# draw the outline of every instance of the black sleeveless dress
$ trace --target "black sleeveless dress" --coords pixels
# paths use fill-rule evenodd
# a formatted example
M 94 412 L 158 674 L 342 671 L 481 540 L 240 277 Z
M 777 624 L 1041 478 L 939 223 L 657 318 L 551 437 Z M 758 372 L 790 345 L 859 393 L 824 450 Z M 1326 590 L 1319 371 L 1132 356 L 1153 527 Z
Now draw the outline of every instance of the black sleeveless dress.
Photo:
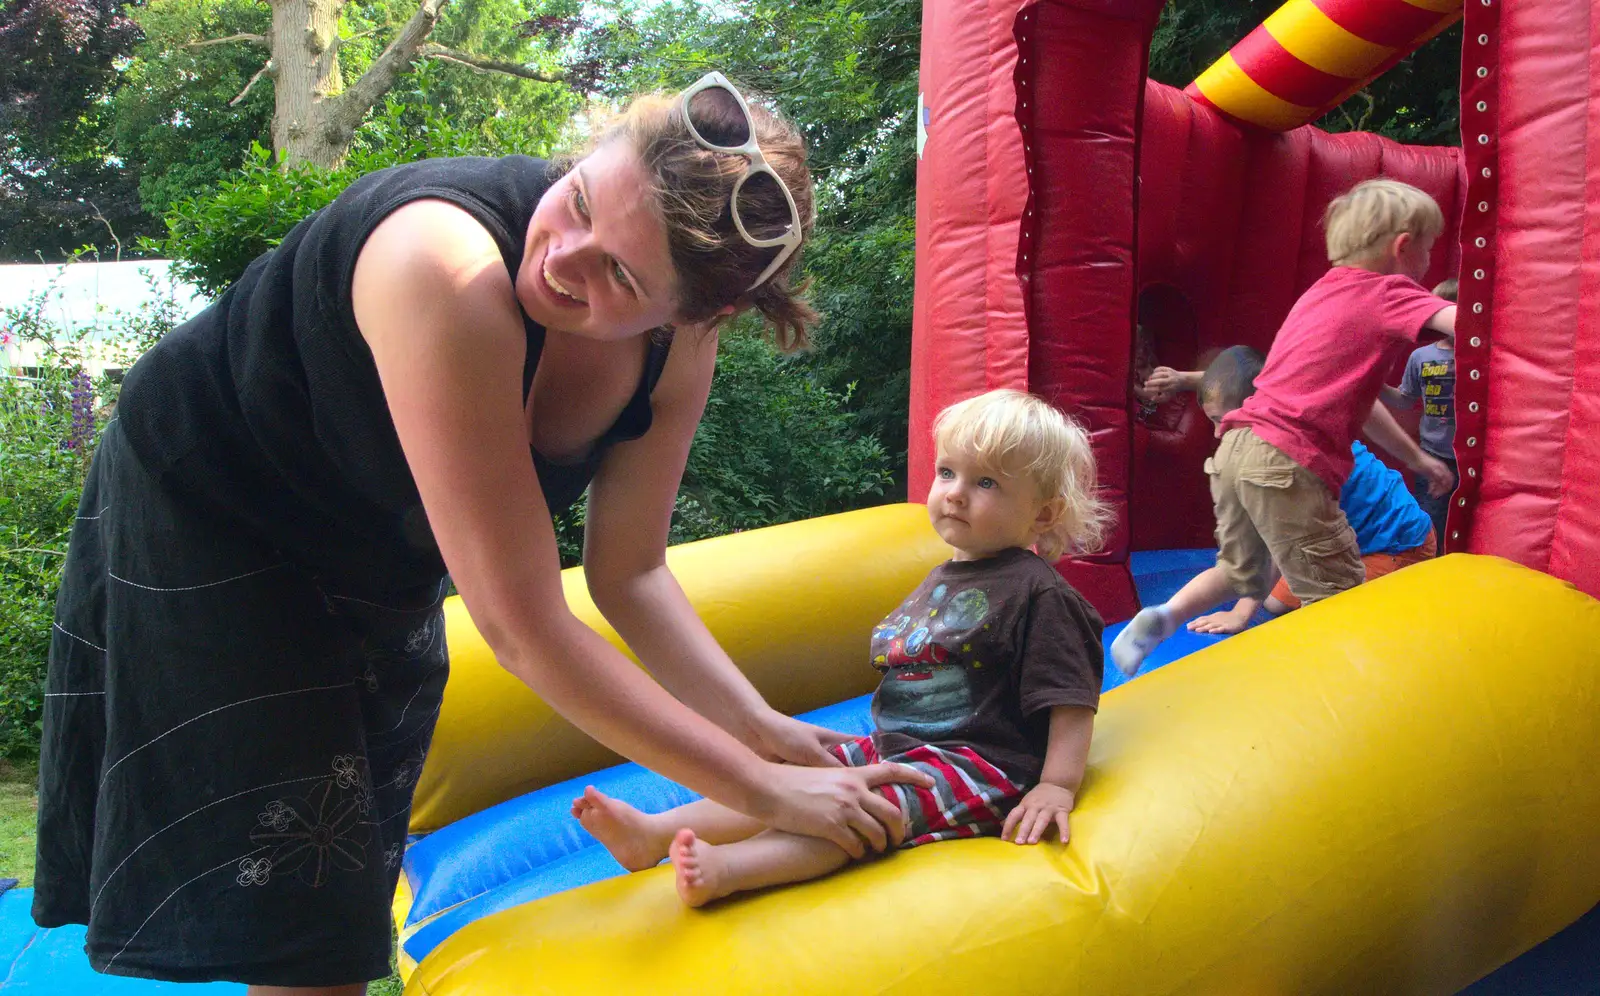
M 220 980 L 276 986 L 338 986 L 383 977 L 389 972 L 390 911 L 414 793 L 448 675 L 442 608 L 448 580 L 350 303 L 358 251 L 377 224 L 402 205 L 421 198 L 445 199 L 467 211 L 492 234 L 514 280 L 530 215 L 554 178 L 549 163 L 529 158 L 427 160 L 370 174 L 298 226 L 203 313 L 169 334 L 131 369 L 91 467 L 70 545 L 57 607 L 44 712 L 34 919 L 42 926 L 88 923 L 87 956 L 101 972 L 184 982 Z M 651 424 L 650 394 L 666 361 L 668 344 L 653 341 L 639 386 L 622 414 L 582 463 L 557 465 L 531 452 L 549 508 L 563 512 L 582 494 L 609 445 L 644 434 Z M 525 318 L 524 400 L 542 349 L 545 330 Z

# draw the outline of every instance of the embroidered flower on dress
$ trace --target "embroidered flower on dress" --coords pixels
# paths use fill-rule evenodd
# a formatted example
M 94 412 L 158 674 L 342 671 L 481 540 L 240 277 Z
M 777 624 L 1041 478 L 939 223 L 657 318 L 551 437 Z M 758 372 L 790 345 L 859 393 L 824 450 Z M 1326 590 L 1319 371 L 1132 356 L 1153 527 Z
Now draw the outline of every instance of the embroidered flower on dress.
M 241 860 L 238 865 L 239 873 L 236 877 L 236 883 L 242 887 L 248 887 L 254 885 L 263 885 L 268 881 L 272 867 L 270 858 L 254 859 L 248 857 Z
M 414 656 L 424 651 L 431 641 L 431 621 L 408 634 L 404 650 L 405 654 Z
M 258 821 L 260 825 L 280 831 L 288 827 L 293 820 L 293 813 L 289 806 L 282 800 L 275 800 L 270 802 L 262 813 L 258 815 Z
M 391 870 L 398 866 L 402 858 L 403 850 L 400 844 L 395 843 L 390 845 L 385 851 L 384 859 L 386 868 Z
M 290 811 L 290 819 L 282 829 L 267 827 L 251 832 L 252 843 L 273 847 L 269 866 L 281 872 L 294 872 L 311 887 L 320 887 L 328 881 L 333 870 L 357 871 L 365 867 L 365 848 L 371 835 L 371 825 L 361 819 L 361 807 L 356 797 L 337 791 L 336 779 L 328 778 L 317 784 L 306 797 L 283 800 Z
M 355 790 L 354 798 L 360 812 L 363 816 L 370 815 L 375 803 L 373 790 L 367 779 L 363 777 Z
M 332 766 L 333 776 L 340 788 L 349 789 L 363 781 L 357 759 L 350 755 L 339 755 L 334 758 Z
M 402 790 L 409 789 L 419 779 L 425 760 L 425 754 L 420 753 L 399 763 L 390 782 L 393 787 Z

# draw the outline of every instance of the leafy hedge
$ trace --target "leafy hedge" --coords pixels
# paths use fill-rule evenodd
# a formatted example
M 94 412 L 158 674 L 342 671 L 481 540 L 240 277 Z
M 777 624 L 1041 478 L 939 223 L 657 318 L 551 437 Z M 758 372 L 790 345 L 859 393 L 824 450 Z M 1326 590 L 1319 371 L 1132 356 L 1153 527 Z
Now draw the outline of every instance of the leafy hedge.
M 0 370 L 0 755 L 17 756 L 37 750 L 46 661 L 61 570 L 90 458 L 119 386 L 107 377 L 93 383 L 84 369 L 90 343 L 131 358 L 174 326 L 180 312 L 173 286 L 152 280 L 148 302 L 134 313 L 103 315 L 101 327 L 70 330 L 56 326 L 49 317 L 54 294 L 48 290 L 20 306 L 4 310 L 0 338 L 39 345 L 44 349 L 38 365 L 23 371 Z

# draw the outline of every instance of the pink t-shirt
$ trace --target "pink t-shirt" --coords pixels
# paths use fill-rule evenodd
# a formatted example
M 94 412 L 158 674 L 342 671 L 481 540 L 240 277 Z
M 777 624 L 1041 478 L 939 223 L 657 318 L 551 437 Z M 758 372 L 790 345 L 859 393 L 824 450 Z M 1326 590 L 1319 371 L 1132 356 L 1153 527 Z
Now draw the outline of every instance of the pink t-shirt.
M 1321 479 L 1336 498 L 1353 465 L 1351 445 L 1369 415 L 1388 371 L 1420 341 L 1426 321 L 1452 303 L 1436 296 L 1407 276 L 1380 274 L 1353 267 L 1333 267 L 1297 300 L 1276 336 L 1251 398 L 1221 421 L 1224 430 L 1247 427 Z

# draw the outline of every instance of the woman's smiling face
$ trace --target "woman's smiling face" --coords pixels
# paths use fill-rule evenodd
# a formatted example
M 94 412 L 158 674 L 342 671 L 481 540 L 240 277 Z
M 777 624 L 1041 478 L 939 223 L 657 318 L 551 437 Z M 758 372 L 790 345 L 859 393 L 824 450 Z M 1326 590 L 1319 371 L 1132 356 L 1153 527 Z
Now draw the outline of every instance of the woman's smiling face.
M 594 339 L 615 340 L 631 338 L 675 319 L 678 293 L 665 227 L 653 207 L 650 178 L 627 141 L 615 140 L 602 145 L 546 191 L 529 222 L 522 265 L 516 280 L 516 295 L 528 317 L 547 328 Z

